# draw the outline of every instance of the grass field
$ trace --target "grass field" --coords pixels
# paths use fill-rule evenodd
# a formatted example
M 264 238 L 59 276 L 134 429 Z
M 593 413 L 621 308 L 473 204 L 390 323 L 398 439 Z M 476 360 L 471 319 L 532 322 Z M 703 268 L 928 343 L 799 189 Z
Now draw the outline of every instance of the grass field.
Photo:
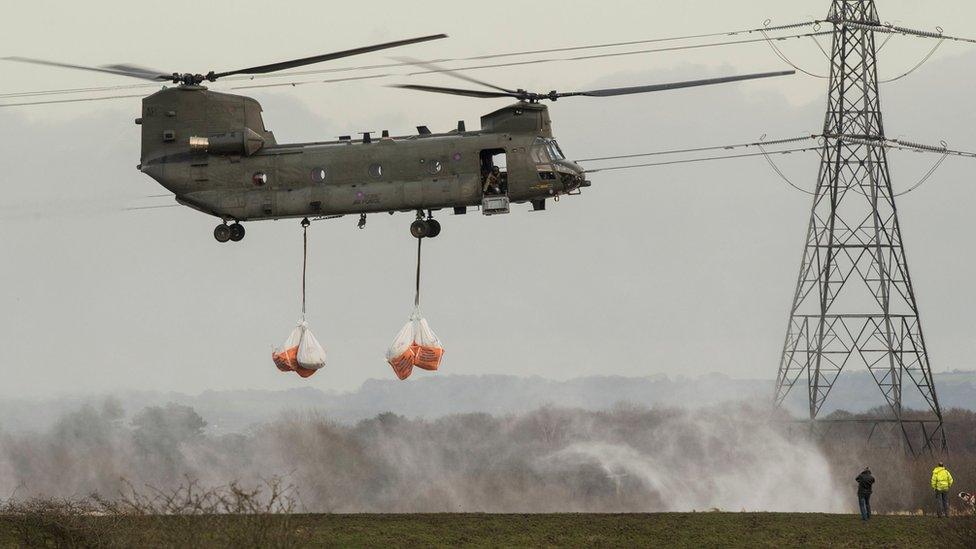
M 455 514 L 383 515 L 290 515 L 195 517 L 84 517 L 81 521 L 65 524 L 0 517 L 0 544 L 5 547 L 28 545 L 35 546 L 289 546 L 473 546 L 700 547 L 728 546 L 743 547 L 972 547 L 976 524 L 972 518 L 939 519 L 934 517 L 880 516 L 865 524 L 853 515 L 757 513 L 663 513 L 659 514 L 566 514 L 544 515 Z

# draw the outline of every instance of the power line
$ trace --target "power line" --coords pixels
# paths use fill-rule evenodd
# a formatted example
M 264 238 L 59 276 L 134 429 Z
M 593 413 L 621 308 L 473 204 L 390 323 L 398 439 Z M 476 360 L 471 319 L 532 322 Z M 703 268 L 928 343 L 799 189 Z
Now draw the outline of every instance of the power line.
M 731 45 L 735 45 L 765 42 L 766 38 L 714 42 L 710 43 L 638 50 L 633 51 L 560 58 L 550 58 L 516 62 L 467 66 L 448 69 L 419 71 L 408 73 L 408 76 L 422 75 L 450 71 L 462 71 L 530 65 L 557 62 L 579 61 L 645 54 L 689 50 Z M 821 31 L 809 33 L 776 37 L 773 40 L 784 40 L 796 38 L 804 38 L 812 36 L 830 35 L 833 31 Z
M 913 73 L 927 62 L 936 52 L 945 41 L 944 39 L 938 41 L 928 53 L 915 65 L 901 75 L 888 79 L 879 81 L 879 83 L 890 83 L 901 79 Z
M 372 79 L 389 77 L 389 74 L 382 74 L 376 75 L 332 79 L 317 81 L 302 81 L 278 83 L 254 85 L 243 86 L 239 86 L 228 88 L 234 90 L 264 88 L 284 86 L 290 86 L 295 87 L 300 85 L 309 84 L 335 83 L 340 82 Z
M 774 172 L 788 185 L 794 189 L 808 195 L 814 195 L 815 193 L 808 191 L 796 184 L 788 177 L 786 175 L 773 160 L 769 152 L 760 145 L 759 148 L 764 158 Z
M 0 104 L 0 108 L 20 106 L 27 106 L 53 104 L 70 103 L 108 100 L 124 98 L 141 98 L 146 96 L 143 94 L 135 94 L 131 95 L 120 95 L 88 98 L 66 99 L 60 100 L 40 101 L 13 103 Z
M 603 157 L 587 158 L 576 160 L 574 162 L 591 162 L 622 159 L 641 157 L 709 151 L 718 150 L 729 150 L 767 145 L 776 145 L 800 142 L 819 138 L 819 135 L 809 135 L 768 141 L 762 140 L 755 142 L 702 147 L 694 148 L 676 149 Z
M 921 187 L 938 169 L 943 163 L 949 155 L 947 152 L 942 154 L 942 156 L 938 158 L 934 165 L 922 177 L 917 183 L 905 190 L 894 194 L 895 197 L 903 196 Z
M 820 147 L 806 147 L 804 148 L 796 148 L 764 153 L 746 153 L 735 155 L 727 155 L 661 162 L 614 166 L 589 170 L 585 170 L 586 173 L 594 173 L 607 171 L 638 168 L 682 164 L 743 158 L 761 156 L 765 154 L 782 155 L 798 152 L 818 151 Z
M 145 97 L 145 94 L 133 94 L 129 95 L 119 95 L 99 97 L 55 100 L 35 101 L 0 104 L 0 108 L 9 107 L 42 105 L 68 103 L 109 100 L 113 99 Z M 306 84 L 336 83 L 340 82 L 388 77 L 390 75 L 373 75 L 367 76 L 343 78 L 319 81 L 293 82 L 279 83 L 263 85 L 243 86 L 228 88 L 234 90 L 243 89 L 273 87 L 282 86 L 295 86 Z
M 159 88 L 161 84 L 137 84 L 108 86 L 88 87 L 47 90 L 20 92 L 0 93 L 0 98 L 4 99 L 9 98 L 14 98 L 47 95 L 54 95 L 78 93 L 89 93 L 129 89 L 152 88 Z
M 818 78 L 827 78 L 827 76 L 813 73 L 806 70 L 791 61 L 779 47 L 770 39 L 766 33 L 762 34 L 767 40 L 769 46 L 776 56 L 796 70 L 813 77 Z M 816 42 L 819 45 L 816 41 L 816 37 L 812 36 L 810 38 Z
M 433 63 L 477 61 L 530 55 L 599 49 L 654 43 L 688 40 L 720 36 L 733 36 L 753 33 L 786 30 L 816 25 L 824 21 L 810 21 L 777 26 L 689 35 L 606 43 L 591 44 L 544 49 L 496 53 L 476 56 L 434 59 L 424 62 Z M 414 62 L 393 62 L 386 63 L 282 73 L 245 76 L 233 76 L 222 79 L 222 81 L 246 81 L 259 79 L 304 76 L 342 72 L 384 69 L 408 66 L 413 66 Z M 72 88 L 19 92 L 1 93 L 0 98 L 24 97 L 29 96 L 80 93 L 159 87 L 159 84 L 132 84 L 82 88 Z

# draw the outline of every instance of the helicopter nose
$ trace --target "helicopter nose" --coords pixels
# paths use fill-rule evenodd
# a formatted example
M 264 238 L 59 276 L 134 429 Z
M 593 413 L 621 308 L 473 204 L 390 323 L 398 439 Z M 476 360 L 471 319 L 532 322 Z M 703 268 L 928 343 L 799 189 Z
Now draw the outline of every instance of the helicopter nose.
M 566 193 L 581 187 L 589 186 L 590 183 L 585 179 L 585 170 L 574 162 L 564 160 L 559 162 L 562 173 L 562 178 Z

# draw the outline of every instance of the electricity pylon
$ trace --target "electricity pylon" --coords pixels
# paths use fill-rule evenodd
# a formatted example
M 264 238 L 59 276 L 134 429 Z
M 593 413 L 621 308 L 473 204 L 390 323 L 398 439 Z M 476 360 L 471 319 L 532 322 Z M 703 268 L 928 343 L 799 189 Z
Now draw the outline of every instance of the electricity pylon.
M 834 26 L 827 107 L 820 167 L 805 246 L 776 385 L 775 404 L 780 407 L 792 389 L 805 374 L 811 427 L 825 427 L 835 420 L 820 418 L 820 412 L 840 373 L 846 369 L 865 367 L 871 373 L 886 402 L 889 413 L 857 421 L 871 423 L 872 436 L 878 429 L 892 431 L 914 456 L 923 451 L 946 450 L 941 408 L 938 402 L 901 234 L 884 143 L 885 136 L 879 99 L 875 34 L 871 26 L 880 24 L 873 0 L 834 0 L 827 20 Z M 905 391 L 918 391 L 928 408 L 922 415 L 903 416 L 902 401 Z

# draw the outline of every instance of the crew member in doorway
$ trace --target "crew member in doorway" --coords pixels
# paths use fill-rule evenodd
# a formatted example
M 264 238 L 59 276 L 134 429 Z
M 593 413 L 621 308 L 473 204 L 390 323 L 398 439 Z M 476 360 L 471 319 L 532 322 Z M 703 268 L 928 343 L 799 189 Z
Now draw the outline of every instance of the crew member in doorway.
M 499 166 L 493 166 L 491 170 L 486 177 L 484 182 L 483 189 L 483 194 L 494 194 L 496 195 L 501 194 L 501 176 Z
M 858 484 L 857 494 L 862 521 L 866 521 L 870 519 L 871 515 L 870 498 L 872 493 L 872 489 L 875 479 L 871 473 L 869 467 L 865 467 L 864 470 L 854 479 Z
M 938 516 L 943 517 L 948 517 L 949 504 L 948 499 L 948 493 L 950 488 L 953 483 L 953 478 L 949 471 L 945 467 L 943 462 L 939 462 L 937 466 L 933 469 L 931 480 L 931 486 L 936 495 L 937 509 Z

